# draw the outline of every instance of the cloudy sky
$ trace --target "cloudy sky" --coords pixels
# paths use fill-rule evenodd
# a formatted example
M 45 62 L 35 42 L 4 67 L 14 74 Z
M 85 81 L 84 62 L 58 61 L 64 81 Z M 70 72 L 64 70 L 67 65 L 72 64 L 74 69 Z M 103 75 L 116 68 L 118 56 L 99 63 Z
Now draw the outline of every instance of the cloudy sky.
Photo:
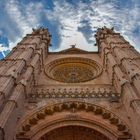
M 92 51 L 97 51 L 97 49 L 94 45 L 95 41 L 94 39 L 94 35 L 98 27 L 102 27 L 105 26 L 110 27 L 114 27 L 116 31 L 121 33 L 139 52 L 140 50 L 140 0 L 0 0 L 0 59 L 6 56 L 11 49 L 16 45 L 16 43 L 20 41 L 25 34 L 32 32 L 32 28 L 42 27 L 48 27 L 50 32 L 52 35 L 52 46 L 50 51 L 59 51 L 70 47 L 70 45 L 74 44 L 78 47 L 85 50 Z

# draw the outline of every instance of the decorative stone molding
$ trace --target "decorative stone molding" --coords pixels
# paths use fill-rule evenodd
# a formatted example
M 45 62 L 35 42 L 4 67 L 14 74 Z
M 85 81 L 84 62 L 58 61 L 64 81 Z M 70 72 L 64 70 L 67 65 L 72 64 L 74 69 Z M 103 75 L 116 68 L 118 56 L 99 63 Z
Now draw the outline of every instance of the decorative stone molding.
M 95 85 L 94 88 L 90 86 L 87 88 L 76 87 L 78 88 L 71 87 L 73 88 L 69 87 L 64 87 L 64 88 L 62 87 L 58 88 L 60 87 L 55 88 L 51 87 L 45 88 L 47 87 L 43 86 L 34 87 L 31 93 L 28 94 L 28 97 L 33 99 L 34 98 L 105 98 L 118 97 L 120 96 L 119 92 L 118 94 L 111 85 L 105 85 L 99 86 Z
M 4 84 L 1 86 L 0 87 L 0 91 L 6 99 L 7 96 L 9 96 L 10 92 L 12 89 L 15 83 L 15 79 L 10 76 L 5 77 L 4 75 L 4 77 L 0 77 L 0 82 Z
M 134 99 L 130 101 L 130 107 L 133 107 L 133 105 L 136 101 L 137 102 L 140 104 L 140 98 L 138 99 Z

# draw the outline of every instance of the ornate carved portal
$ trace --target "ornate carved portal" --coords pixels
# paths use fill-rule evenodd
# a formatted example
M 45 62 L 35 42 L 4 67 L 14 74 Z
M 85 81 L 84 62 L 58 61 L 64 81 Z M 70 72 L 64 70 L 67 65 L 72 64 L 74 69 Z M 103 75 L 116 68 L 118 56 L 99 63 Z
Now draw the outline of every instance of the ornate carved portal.
M 39 139 L 40 140 L 111 140 L 104 135 L 95 130 L 81 126 L 64 126 L 66 127 L 61 127 L 51 131 L 46 134 Z
M 113 113 L 97 105 L 83 102 L 73 101 L 69 101 L 71 102 L 59 103 L 54 105 L 48 106 L 43 107 L 38 110 L 33 111 L 32 113 L 27 115 L 20 123 L 17 129 L 17 140 L 57 140 L 61 139 L 70 140 L 91 140 L 89 139 L 96 140 L 126 140 L 130 138 L 132 136 L 127 125 L 117 116 Z

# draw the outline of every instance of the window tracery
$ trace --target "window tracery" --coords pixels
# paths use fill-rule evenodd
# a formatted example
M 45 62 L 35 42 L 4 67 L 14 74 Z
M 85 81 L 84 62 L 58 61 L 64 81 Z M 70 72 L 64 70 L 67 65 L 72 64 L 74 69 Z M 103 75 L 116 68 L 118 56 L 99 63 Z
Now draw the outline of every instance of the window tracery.
M 100 65 L 96 62 L 92 60 L 85 58 L 78 58 L 75 57 L 71 58 L 63 58 L 56 60 L 52 62 L 47 65 L 45 71 L 48 77 L 52 78 L 53 79 L 61 82 L 70 83 L 76 83 L 85 82 L 93 79 L 99 75 L 101 73 L 102 69 Z

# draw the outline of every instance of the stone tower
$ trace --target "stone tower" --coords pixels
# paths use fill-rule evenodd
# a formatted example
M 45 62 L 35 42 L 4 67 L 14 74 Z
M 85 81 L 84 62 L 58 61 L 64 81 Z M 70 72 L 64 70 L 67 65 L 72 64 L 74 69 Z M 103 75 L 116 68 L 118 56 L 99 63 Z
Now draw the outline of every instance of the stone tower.
M 140 58 L 140 54 L 118 33 L 116 33 L 111 29 L 105 27 L 97 30 L 95 37 L 98 48 L 98 52 L 89 52 L 75 48 L 74 44 L 72 48 L 58 52 L 49 52 L 48 48 L 50 45 L 51 36 L 47 29 L 42 28 L 33 30 L 32 34 L 28 34 L 23 39 L 11 52 L 6 58 L 0 61 L 0 140 L 83 140 L 140 140 Z

